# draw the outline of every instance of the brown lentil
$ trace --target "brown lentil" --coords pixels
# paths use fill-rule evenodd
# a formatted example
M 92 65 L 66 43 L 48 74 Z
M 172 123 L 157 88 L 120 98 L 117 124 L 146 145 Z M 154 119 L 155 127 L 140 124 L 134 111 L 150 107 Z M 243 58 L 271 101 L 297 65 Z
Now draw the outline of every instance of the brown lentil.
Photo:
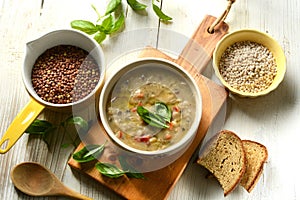
M 94 59 L 90 56 L 88 52 L 78 47 L 70 45 L 58 45 L 47 50 L 38 57 L 32 69 L 32 73 L 31 78 L 33 87 L 39 97 L 48 102 L 58 104 L 65 104 L 78 101 L 88 95 L 96 86 L 100 78 L 100 70 Z
M 272 83 L 276 75 L 277 71 L 276 62 L 274 57 L 272 53 L 266 47 L 261 44 L 255 42 L 249 41 L 244 41 L 240 42 L 237 42 L 227 48 L 222 55 L 220 60 L 219 69 L 220 73 L 226 82 L 232 87 L 240 91 L 244 92 L 255 93 L 260 92 L 268 88 Z

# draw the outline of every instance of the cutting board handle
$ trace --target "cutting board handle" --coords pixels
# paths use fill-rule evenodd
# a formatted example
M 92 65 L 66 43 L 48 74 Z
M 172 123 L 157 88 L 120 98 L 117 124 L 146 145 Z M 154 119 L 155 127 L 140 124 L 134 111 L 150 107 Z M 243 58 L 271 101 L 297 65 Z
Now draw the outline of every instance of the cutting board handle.
M 214 50 L 218 42 L 229 30 L 229 26 L 224 22 L 220 22 L 215 28 L 213 33 L 208 32 L 209 27 L 218 19 L 214 16 L 206 15 L 203 20 L 194 33 L 192 37 L 187 44 L 179 56 L 175 61 L 175 62 L 189 71 L 189 70 L 194 71 L 199 73 L 203 72 L 208 63 L 212 56 Z

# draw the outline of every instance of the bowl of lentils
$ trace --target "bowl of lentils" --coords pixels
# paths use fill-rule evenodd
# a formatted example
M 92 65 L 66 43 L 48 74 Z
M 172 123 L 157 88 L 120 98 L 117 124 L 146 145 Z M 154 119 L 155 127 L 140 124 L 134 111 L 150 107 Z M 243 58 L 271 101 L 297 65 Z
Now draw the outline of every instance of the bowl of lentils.
M 277 41 L 267 34 L 253 29 L 243 29 L 231 33 L 227 35 L 219 41 L 213 54 L 213 65 L 216 75 L 224 86 L 231 92 L 242 97 L 258 97 L 267 94 L 277 88 L 277 87 L 283 80 L 286 70 L 286 59 L 283 51 L 281 47 L 277 42 Z
M 26 44 L 26 52 L 23 69 L 23 81 L 31 97 L 40 104 L 58 111 L 70 111 L 75 108 L 83 107 L 92 101 L 95 103 L 104 82 L 105 70 L 104 55 L 101 47 L 95 41 L 85 34 L 74 30 L 63 29 L 49 32 L 41 37 Z

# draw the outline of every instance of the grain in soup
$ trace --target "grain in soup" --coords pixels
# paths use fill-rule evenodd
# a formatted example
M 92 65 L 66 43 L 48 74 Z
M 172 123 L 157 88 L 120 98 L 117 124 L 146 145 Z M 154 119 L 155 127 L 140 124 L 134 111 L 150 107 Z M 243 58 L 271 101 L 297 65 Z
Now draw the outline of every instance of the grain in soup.
M 70 45 L 58 45 L 46 50 L 44 53 L 39 56 L 33 66 L 31 78 L 33 87 L 38 96 L 42 98 L 45 101 L 56 104 L 66 104 L 75 102 L 85 97 L 94 90 L 100 79 L 100 69 L 93 57 L 86 51 L 78 47 Z
M 116 136 L 124 143 L 133 148 L 148 151 L 153 151 L 167 148 L 181 140 L 189 130 L 194 121 L 196 110 L 196 102 L 194 94 L 190 84 L 176 71 L 162 67 L 154 67 L 150 70 L 146 67 L 140 67 L 129 72 L 120 78 L 120 79 L 114 87 L 108 99 L 108 103 L 106 106 L 106 113 L 109 126 Z M 149 125 L 144 122 L 137 112 L 137 107 L 142 106 L 153 112 L 156 102 L 162 102 L 168 106 L 171 111 L 171 120 L 169 124 L 169 128 L 157 128 Z
M 261 44 L 255 42 L 249 41 L 240 41 L 242 42 L 237 42 L 227 48 L 222 55 L 220 61 L 219 65 L 219 69 L 220 73 L 226 82 L 232 87 L 240 91 L 244 92 L 255 93 L 260 92 L 265 90 L 272 84 L 275 77 L 277 73 L 276 61 L 271 51 L 266 47 Z

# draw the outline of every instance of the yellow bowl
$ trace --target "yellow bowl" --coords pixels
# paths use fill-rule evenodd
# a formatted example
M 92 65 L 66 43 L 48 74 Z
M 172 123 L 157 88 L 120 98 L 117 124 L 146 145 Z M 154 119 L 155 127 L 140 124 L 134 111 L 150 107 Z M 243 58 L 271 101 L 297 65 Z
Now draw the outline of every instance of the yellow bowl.
M 215 73 L 221 82 L 227 89 L 233 93 L 243 97 L 256 97 L 261 96 L 267 94 L 277 88 L 283 79 L 286 71 L 286 59 L 283 51 L 281 47 L 277 42 L 277 41 L 267 34 L 256 30 L 248 29 L 243 29 L 231 33 L 227 35 L 219 41 L 217 45 L 213 54 L 213 65 Z M 271 85 L 266 89 L 262 91 L 254 93 L 246 92 L 241 91 L 236 89 L 231 86 L 225 81 L 223 77 L 220 73 L 219 68 L 220 60 L 222 55 L 227 48 L 237 42 L 241 42 L 243 41 L 250 41 L 255 42 L 261 44 L 269 49 L 272 53 L 275 59 L 277 67 L 277 73 Z

